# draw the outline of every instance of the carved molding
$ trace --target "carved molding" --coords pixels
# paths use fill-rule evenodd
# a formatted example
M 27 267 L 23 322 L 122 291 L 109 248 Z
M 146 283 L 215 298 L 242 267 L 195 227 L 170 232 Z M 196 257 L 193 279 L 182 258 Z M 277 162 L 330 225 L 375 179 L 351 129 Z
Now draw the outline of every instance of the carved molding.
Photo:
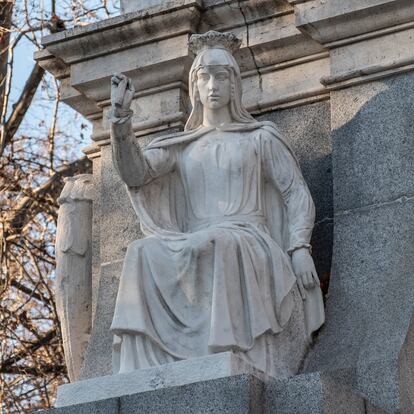
M 182 119 L 173 122 L 184 123 L 188 112 L 188 104 L 185 100 L 187 78 L 186 74 L 192 61 L 192 55 L 188 48 L 188 39 L 191 33 L 195 32 L 198 25 L 204 29 L 231 30 L 242 40 L 241 48 L 235 56 L 241 67 L 245 85 L 260 84 L 272 85 L 273 91 L 259 90 L 260 96 L 247 99 L 246 106 L 255 113 L 294 103 L 303 104 L 304 95 L 312 99 L 326 93 L 325 87 L 319 83 L 318 73 L 311 72 L 303 77 L 312 80 L 300 94 L 294 86 L 289 94 L 285 83 L 278 83 L 277 79 L 292 78 L 291 84 L 298 70 L 294 68 L 297 64 L 304 70 L 303 61 L 315 61 L 325 49 L 308 36 L 301 33 L 295 26 L 293 8 L 287 2 L 267 0 L 211 2 L 203 2 L 204 10 L 199 1 L 183 1 L 164 2 L 162 6 L 155 6 L 144 12 L 134 12 L 84 27 L 45 37 L 43 41 L 46 49 L 42 55 L 35 55 L 41 65 L 61 79 L 62 98 L 65 102 L 87 117 L 100 117 L 103 121 L 102 131 L 94 133 L 94 139 L 103 139 L 107 134 L 103 113 L 108 105 L 110 78 L 114 71 L 121 71 L 132 79 L 137 91 L 136 99 L 144 106 L 146 96 L 152 101 L 161 103 L 163 94 L 175 83 L 180 83 L 181 93 L 177 93 L 176 108 L 167 113 L 152 106 L 147 117 L 143 109 L 140 117 L 134 120 L 135 125 L 140 125 L 137 135 L 162 128 L 170 127 L 170 117 L 177 117 L 182 113 Z M 65 69 L 57 71 L 55 60 Z M 150 130 L 141 130 L 146 124 Z M 323 70 L 319 75 L 328 74 Z
M 363 0 L 357 1 L 327 0 L 323 2 L 319 0 L 313 0 L 302 3 L 295 4 L 296 26 L 303 32 L 308 34 L 315 40 L 324 45 L 329 46 L 331 43 L 346 39 L 352 42 L 352 37 L 414 21 L 414 3 L 410 0 Z
M 351 1 L 329 0 L 322 2 L 318 0 L 311 0 L 304 2 L 295 2 L 295 7 L 296 25 L 301 31 L 322 44 L 330 50 L 330 75 L 321 77 L 321 83 L 331 90 L 367 82 L 395 74 L 412 70 L 414 61 L 414 50 L 412 46 L 412 40 L 414 32 L 414 3 L 410 0 L 371 0 Z

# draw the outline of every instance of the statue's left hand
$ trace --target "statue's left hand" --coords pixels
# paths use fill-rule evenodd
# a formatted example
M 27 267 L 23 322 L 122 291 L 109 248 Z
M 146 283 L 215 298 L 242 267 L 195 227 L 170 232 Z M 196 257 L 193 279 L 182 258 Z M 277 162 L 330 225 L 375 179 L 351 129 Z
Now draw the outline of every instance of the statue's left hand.
M 299 290 L 303 300 L 307 299 L 306 298 L 306 293 L 305 289 L 310 289 L 320 285 L 320 283 L 311 254 L 307 248 L 300 248 L 302 249 L 295 250 L 292 254 L 292 263 L 293 269 L 297 278 L 297 282 Z

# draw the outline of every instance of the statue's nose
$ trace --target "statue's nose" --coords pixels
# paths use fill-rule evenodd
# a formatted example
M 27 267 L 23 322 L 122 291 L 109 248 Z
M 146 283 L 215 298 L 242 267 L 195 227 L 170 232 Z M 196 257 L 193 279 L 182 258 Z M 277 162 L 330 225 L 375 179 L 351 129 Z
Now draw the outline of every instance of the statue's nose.
M 217 91 L 218 88 L 215 81 L 213 80 L 215 79 L 210 79 L 208 85 L 209 90 L 212 91 Z

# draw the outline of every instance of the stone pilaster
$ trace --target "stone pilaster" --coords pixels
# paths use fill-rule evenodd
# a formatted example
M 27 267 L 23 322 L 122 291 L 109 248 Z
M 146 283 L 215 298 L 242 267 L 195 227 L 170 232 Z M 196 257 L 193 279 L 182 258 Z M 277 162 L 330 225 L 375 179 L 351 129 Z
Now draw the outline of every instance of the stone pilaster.
M 327 305 L 327 321 L 307 362 L 306 371 L 322 371 L 338 381 L 351 387 L 373 404 L 389 412 L 413 412 L 414 406 L 407 392 L 405 379 L 414 368 L 414 360 L 403 356 L 412 344 L 413 334 L 409 328 L 414 306 L 414 219 L 414 188 L 412 178 L 414 174 L 414 125 L 413 121 L 414 105 L 414 4 L 410 1 L 370 0 L 345 2 L 332 0 L 323 2 L 311 0 L 295 4 L 297 27 L 330 50 L 330 74 L 321 78 L 321 82 L 330 90 L 334 189 L 334 232 L 333 265 Z

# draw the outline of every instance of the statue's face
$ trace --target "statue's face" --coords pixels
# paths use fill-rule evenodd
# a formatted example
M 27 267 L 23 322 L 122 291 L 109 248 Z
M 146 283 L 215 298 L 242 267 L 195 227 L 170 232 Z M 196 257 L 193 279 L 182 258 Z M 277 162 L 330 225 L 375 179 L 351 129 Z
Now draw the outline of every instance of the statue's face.
M 228 70 L 225 66 L 215 65 L 210 65 L 208 66 L 202 66 L 197 72 L 197 86 L 201 103 L 205 107 L 209 109 L 221 109 L 229 104 L 231 97 L 231 87 L 230 74 Z

